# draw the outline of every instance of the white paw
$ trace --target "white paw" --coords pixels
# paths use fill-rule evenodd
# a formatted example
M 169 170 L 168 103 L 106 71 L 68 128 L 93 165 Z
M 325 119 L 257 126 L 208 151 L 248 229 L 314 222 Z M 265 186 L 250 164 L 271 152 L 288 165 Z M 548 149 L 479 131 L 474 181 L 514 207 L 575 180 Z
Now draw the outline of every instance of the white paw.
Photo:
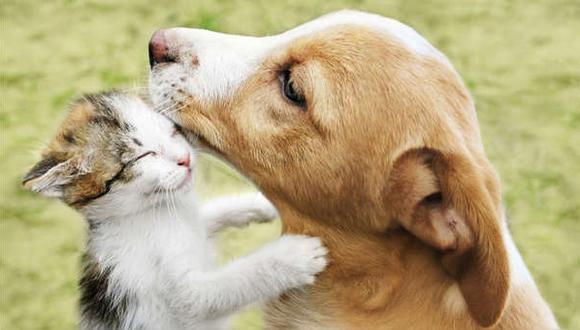
M 289 289 L 290 288 L 313 284 L 317 274 L 324 270 L 327 264 L 326 256 L 328 251 L 323 245 L 319 238 L 299 235 L 285 235 L 266 246 L 265 250 L 272 259 L 272 269 L 279 272 L 279 280 L 285 281 Z
M 252 206 L 254 210 L 254 215 L 252 221 L 258 223 L 264 223 L 273 221 L 275 219 L 279 218 L 279 214 L 273 204 L 261 193 L 258 193 L 253 196 L 252 201 Z

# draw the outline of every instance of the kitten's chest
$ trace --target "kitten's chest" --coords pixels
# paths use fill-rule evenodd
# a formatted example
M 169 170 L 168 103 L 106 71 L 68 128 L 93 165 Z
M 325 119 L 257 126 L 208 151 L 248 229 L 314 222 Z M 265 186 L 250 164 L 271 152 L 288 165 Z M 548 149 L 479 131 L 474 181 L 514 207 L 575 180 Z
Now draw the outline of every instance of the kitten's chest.
M 184 268 L 200 270 L 212 269 L 214 262 L 214 251 L 212 242 L 209 240 L 204 228 L 197 226 L 195 222 L 189 222 L 168 218 L 154 221 L 129 224 L 111 228 L 105 233 L 91 237 L 90 252 L 102 267 L 111 269 L 111 281 L 118 284 L 121 289 L 128 289 L 134 292 L 150 292 L 160 280 L 159 276 L 160 270 L 169 271 L 169 269 L 160 269 L 171 265 L 174 269 Z
M 119 261 L 119 267 L 123 268 L 126 276 L 129 278 L 140 278 L 147 279 L 143 274 L 143 272 L 151 274 L 150 286 L 162 280 L 158 276 L 159 272 L 177 271 L 185 269 L 190 269 L 203 271 L 214 267 L 214 251 L 212 242 L 209 240 L 205 232 L 194 227 L 186 225 L 178 226 L 174 225 L 173 228 L 160 228 L 156 231 L 154 236 L 148 237 L 136 238 L 135 247 L 131 252 L 121 256 L 122 260 Z
M 182 274 L 187 271 L 196 270 L 202 271 L 214 268 L 213 247 L 205 232 L 192 224 L 184 222 L 169 222 L 144 223 L 123 227 L 109 228 L 106 233 L 91 236 L 89 247 L 87 264 L 91 268 L 86 268 L 81 283 L 83 289 L 81 305 L 84 321 L 95 319 L 110 325 L 125 324 L 127 329 L 173 329 L 176 321 L 172 319 L 171 314 L 167 308 L 164 293 L 165 282 L 172 274 Z

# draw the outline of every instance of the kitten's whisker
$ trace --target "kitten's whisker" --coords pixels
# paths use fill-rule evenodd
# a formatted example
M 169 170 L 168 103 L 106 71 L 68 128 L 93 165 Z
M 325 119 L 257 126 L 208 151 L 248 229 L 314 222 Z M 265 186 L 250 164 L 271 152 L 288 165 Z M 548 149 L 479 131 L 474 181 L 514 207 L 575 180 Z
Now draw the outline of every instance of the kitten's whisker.
M 172 106 L 170 106 L 162 110 L 159 110 L 158 113 L 160 113 L 162 115 L 168 115 L 172 113 Z
M 170 110 L 170 111 L 165 114 L 167 115 L 172 115 L 174 113 L 182 111 L 184 109 L 190 105 L 190 103 L 184 103 L 179 107 L 175 107 L 171 109 Z
M 157 105 L 157 107 L 162 107 L 173 102 L 173 100 L 169 99 L 166 100 Z
M 158 111 L 156 112 L 161 112 L 165 111 L 175 105 L 173 103 L 171 100 L 169 100 L 155 106 L 154 110 Z
M 177 208 L 175 204 L 173 191 L 169 190 L 168 193 L 169 199 L 171 203 L 170 214 L 171 215 L 176 218 L 178 217 Z
M 177 104 L 176 102 L 171 102 L 173 101 L 169 100 L 156 107 L 156 111 L 161 114 L 164 115 L 171 111 Z
M 169 99 L 168 99 L 164 101 L 159 104 L 156 105 L 156 108 L 162 108 L 169 104 L 173 102 L 173 100 Z

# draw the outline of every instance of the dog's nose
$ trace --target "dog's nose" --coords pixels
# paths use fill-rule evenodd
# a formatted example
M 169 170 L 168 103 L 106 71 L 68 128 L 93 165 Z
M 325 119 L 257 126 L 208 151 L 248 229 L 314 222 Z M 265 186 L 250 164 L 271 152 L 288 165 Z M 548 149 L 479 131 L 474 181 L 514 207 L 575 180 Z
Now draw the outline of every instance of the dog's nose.
M 150 67 L 153 68 L 157 64 L 162 63 L 166 63 L 175 62 L 176 58 L 170 54 L 170 50 L 168 46 L 165 34 L 165 30 L 162 29 L 155 32 L 151 38 L 149 44 L 149 57 Z

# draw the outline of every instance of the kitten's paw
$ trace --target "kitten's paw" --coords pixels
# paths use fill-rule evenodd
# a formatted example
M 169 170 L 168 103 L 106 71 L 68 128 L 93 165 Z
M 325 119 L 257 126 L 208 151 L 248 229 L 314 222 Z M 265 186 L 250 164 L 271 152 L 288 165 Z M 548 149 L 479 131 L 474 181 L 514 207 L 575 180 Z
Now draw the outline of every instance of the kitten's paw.
M 254 209 L 254 216 L 251 221 L 258 223 L 265 223 L 273 221 L 275 219 L 279 218 L 279 214 L 273 204 L 261 193 L 256 193 L 252 198 L 252 206 Z
M 313 284 L 317 274 L 324 270 L 327 264 L 326 256 L 328 251 L 323 245 L 319 238 L 299 235 L 284 235 L 267 248 L 275 262 L 274 269 L 280 269 L 280 278 L 288 280 L 289 287 L 296 287 Z

